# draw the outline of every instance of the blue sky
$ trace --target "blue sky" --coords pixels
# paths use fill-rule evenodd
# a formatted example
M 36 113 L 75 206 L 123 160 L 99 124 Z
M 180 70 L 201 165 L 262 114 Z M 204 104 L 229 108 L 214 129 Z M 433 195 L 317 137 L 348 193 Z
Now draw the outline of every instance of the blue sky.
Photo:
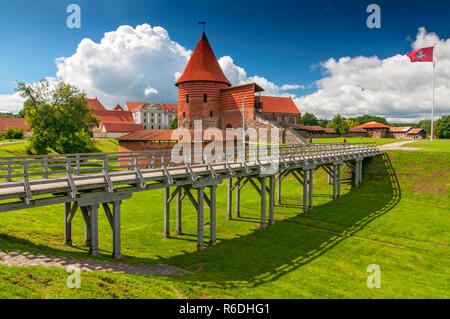
M 84 37 L 99 43 L 105 32 L 115 31 L 120 25 L 129 25 L 133 27 L 146 23 L 152 26 L 161 26 L 167 30 L 171 39 L 188 49 L 193 49 L 202 29 L 197 23 L 200 19 L 206 21 L 206 32 L 217 57 L 231 56 L 235 64 L 245 69 L 248 75 L 257 75 L 277 84 L 300 84 L 308 88 L 291 91 L 297 96 L 309 94 L 317 90 L 312 84 L 324 76 L 323 69 L 312 67 L 331 58 L 366 56 L 377 56 L 380 60 L 411 51 L 411 43 L 415 38 L 419 27 L 425 27 L 428 32 L 435 32 L 442 39 L 450 38 L 450 3 L 445 1 L 332 1 L 328 0 L 308 1 L 166 1 L 72 0 L 68 1 L 36 0 L 1 1 L 0 17 L 0 94 L 14 94 L 15 81 L 33 82 L 47 76 L 54 76 L 57 71 L 55 57 L 71 57 Z M 71 3 L 80 4 L 82 29 L 70 29 L 66 27 L 66 6 Z M 366 6 L 375 2 L 381 6 L 381 29 L 369 29 L 366 25 Z

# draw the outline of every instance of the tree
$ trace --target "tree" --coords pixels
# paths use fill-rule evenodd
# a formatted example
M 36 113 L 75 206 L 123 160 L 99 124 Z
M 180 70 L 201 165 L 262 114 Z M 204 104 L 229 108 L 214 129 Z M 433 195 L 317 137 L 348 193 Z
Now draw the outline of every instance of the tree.
M 176 116 L 171 123 L 169 129 L 173 130 L 178 128 L 178 119 Z
M 318 125 L 318 121 L 315 115 L 314 115 L 310 113 L 306 113 L 299 119 L 298 123 L 301 124 L 309 126 L 314 126 Z
M 387 121 L 385 118 L 377 116 L 367 114 L 365 115 L 354 118 L 350 118 L 353 120 L 358 123 L 358 125 L 366 123 L 373 121 L 387 125 L 388 125 Z
M 351 128 L 356 126 L 359 125 L 357 122 L 351 119 L 345 119 L 345 123 L 346 122 L 348 127 Z
M 17 90 L 22 97 L 27 99 L 24 104 L 25 116 L 27 124 L 31 126 L 33 133 L 31 138 L 29 147 L 32 152 L 39 154 L 45 154 L 51 149 L 59 153 L 73 153 L 95 151 L 95 146 L 90 137 L 92 132 L 92 128 L 98 126 L 99 120 L 94 116 L 93 112 L 89 107 L 86 100 L 86 94 L 76 87 L 60 81 L 54 88 L 51 88 L 48 81 L 44 79 L 31 85 L 20 82 L 18 84 Z
M 435 123 L 436 126 L 435 135 L 440 138 L 450 138 L 450 115 L 448 116 L 444 116 Z
M 8 127 L 5 134 L 5 138 L 8 139 L 21 139 L 24 137 L 24 133 L 22 128 L 10 127 Z
M 327 127 L 332 128 L 341 134 L 346 134 L 348 131 L 348 125 L 344 118 L 340 115 L 339 114 L 335 116 L 332 121 L 327 124 Z
M 25 118 L 25 111 L 23 107 L 16 115 L 17 118 Z
M 428 134 L 431 134 L 431 120 L 423 120 L 419 122 L 418 125 L 421 128 Z

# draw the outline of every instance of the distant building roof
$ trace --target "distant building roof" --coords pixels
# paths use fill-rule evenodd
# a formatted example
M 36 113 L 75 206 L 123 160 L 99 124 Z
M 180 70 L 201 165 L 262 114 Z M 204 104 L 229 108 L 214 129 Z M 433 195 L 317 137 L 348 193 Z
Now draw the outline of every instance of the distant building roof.
M 230 83 L 224 74 L 210 45 L 204 32 L 203 31 L 201 37 L 196 46 L 183 73 L 177 81 L 175 85 L 185 82 L 198 81 L 211 81 L 224 83 L 230 86 Z
M 370 128 L 390 128 L 389 126 L 384 124 L 373 121 L 366 123 L 356 126 L 356 128 L 365 128 L 363 129 Z
M 394 132 L 401 133 L 407 132 L 412 128 L 410 127 L 390 127 L 389 130 L 390 132 Z
M 124 141 L 181 141 L 183 140 L 181 131 L 173 130 L 141 130 L 123 136 L 117 139 Z M 226 130 L 220 130 L 222 134 L 211 139 L 212 140 L 217 140 L 221 141 L 226 140 Z M 194 133 L 197 132 L 193 130 L 189 130 L 191 135 L 191 139 L 194 140 Z M 175 137 L 178 131 L 179 132 L 179 138 L 172 138 L 172 134 L 176 134 L 174 135 Z M 201 131 L 202 136 L 203 138 L 205 130 Z M 239 137 L 235 137 L 235 139 L 239 140 Z M 203 141 L 209 141 L 208 139 Z
M 132 111 L 137 110 L 146 104 L 148 103 L 140 102 L 126 102 L 126 107 L 128 111 Z
M 262 108 L 263 112 L 274 113 L 282 113 L 301 114 L 301 113 L 293 101 L 290 97 L 283 97 L 265 96 L 261 96 L 260 99 L 262 103 Z
M 162 104 L 162 108 L 165 110 L 170 111 L 178 111 L 178 104 Z
M 134 124 L 134 120 L 131 112 L 127 111 L 118 111 L 108 110 L 105 110 L 101 111 L 95 111 L 94 114 L 96 116 L 100 119 L 101 122 L 106 123 L 104 122 L 117 123 L 129 123 Z
M 421 132 L 421 131 L 425 132 L 424 129 L 420 128 L 415 128 L 410 130 L 406 133 L 409 134 L 417 134 Z
M 353 128 L 349 128 L 349 132 L 356 133 L 367 133 L 367 132 L 364 128 L 358 127 L 351 127 Z
M 327 133 L 337 133 L 337 131 L 335 129 L 331 128 L 324 128 L 324 131 Z
M 95 111 L 97 111 L 106 110 L 106 109 L 102 104 L 97 98 L 93 99 L 87 99 L 88 106 Z
M 25 119 L 26 118 L 0 118 L 0 131 L 4 132 L 5 131 L 6 131 L 8 127 L 12 127 L 21 128 L 25 131 L 29 131 L 30 129 L 30 127 L 26 124 Z
M 116 111 L 124 111 L 124 109 L 119 105 L 121 104 L 117 104 L 114 108 L 113 110 Z
M 106 122 L 102 123 L 102 127 L 101 130 L 107 132 L 112 132 L 110 133 L 117 132 L 124 133 L 129 132 L 133 132 L 144 129 L 144 125 L 142 124 L 122 123 L 117 123 Z

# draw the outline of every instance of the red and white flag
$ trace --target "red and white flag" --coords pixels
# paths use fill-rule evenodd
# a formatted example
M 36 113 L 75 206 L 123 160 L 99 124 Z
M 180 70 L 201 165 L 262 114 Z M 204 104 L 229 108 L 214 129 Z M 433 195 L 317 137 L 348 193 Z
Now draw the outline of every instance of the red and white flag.
M 410 59 L 411 62 L 433 62 L 433 47 L 425 47 L 427 48 L 423 48 L 415 50 L 406 54 Z

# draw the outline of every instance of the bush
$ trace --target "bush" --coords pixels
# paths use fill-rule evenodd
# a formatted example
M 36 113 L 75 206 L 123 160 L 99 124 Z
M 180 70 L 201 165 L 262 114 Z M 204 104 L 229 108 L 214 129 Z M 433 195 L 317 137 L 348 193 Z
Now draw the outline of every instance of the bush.
M 24 133 L 22 128 L 10 127 L 8 127 L 5 135 L 6 139 L 21 139 L 24 137 Z
M 5 133 L 1 132 L 0 133 L 0 140 L 4 140 L 6 137 Z

